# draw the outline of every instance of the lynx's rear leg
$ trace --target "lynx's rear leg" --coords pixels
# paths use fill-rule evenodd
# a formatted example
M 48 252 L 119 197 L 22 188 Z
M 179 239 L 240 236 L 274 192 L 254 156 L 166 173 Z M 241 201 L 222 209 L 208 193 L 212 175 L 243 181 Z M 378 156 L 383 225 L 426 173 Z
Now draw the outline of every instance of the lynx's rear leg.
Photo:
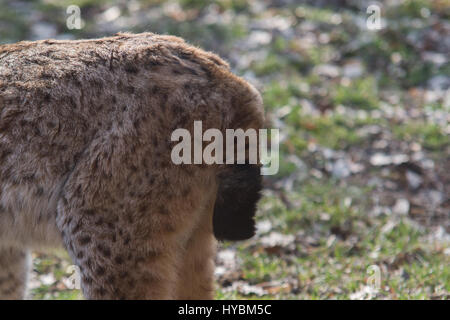
M 64 206 L 61 210 L 61 214 L 65 216 L 60 224 L 65 244 L 73 261 L 79 268 L 81 275 L 81 288 L 85 297 L 89 299 L 171 299 L 175 298 L 175 287 L 177 276 L 176 266 L 180 263 L 179 255 L 181 251 L 174 237 L 169 234 L 164 235 L 160 232 L 155 232 L 153 236 L 150 230 L 138 229 L 126 224 L 122 217 L 133 217 L 133 213 L 122 212 L 96 208 L 88 209 L 74 209 Z M 142 220 L 141 224 L 145 227 L 146 223 Z
M 177 299 L 184 300 L 208 300 L 214 298 L 214 278 L 215 258 L 217 246 L 217 242 L 213 234 L 212 225 L 212 218 L 215 195 L 207 208 L 204 216 L 188 242 L 183 257 L 183 261 L 180 266 L 179 275 L 179 280 L 177 284 L 178 292 Z
M 66 195 L 60 201 L 58 211 L 58 225 L 62 233 L 65 244 L 75 264 L 80 268 L 82 289 L 86 298 L 91 299 L 207 299 L 213 296 L 213 275 L 215 246 L 216 242 L 212 232 L 212 215 L 216 189 L 208 186 L 195 191 L 191 189 L 190 200 L 184 200 L 182 195 L 162 204 L 155 199 L 148 196 L 139 196 L 135 199 L 121 200 L 110 199 L 107 195 L 98 196 L 98 206 L 78 207 L 77 203 L 88 203 L 88 199 L 79 201 Z M 109 206 L 102 205 L 101 199 L 105 199 Z
M 58 203 L 57 224 L 66 247 L 73 261 L 80 269 L 82 291 L 87 299 L 175 299 L 177 295 L 178 272 L 187 243 L 200 220 L 210 193 L 214 190 L 214 180 L 207 170 L 188 179 L 186 171 L 181 168 L 160 168 L 159 164 L 171 161 L 140 153 L 136 145 L 138 138 L 124 142 L 115 136 L 112 140 L 106 135 L 92 142 L 68 178 L 61 192 L 61 197 Z M 191 190 L 190 185 L 198 186 Z
M 22 299 L 25 297 L 26 285 L 30 262 L 29 254 L 26 250 L 9 247 L 7 248 L 0 248 L 0 300 L 11 299 Z
M 152 211 L 151 200 L 124 199 L 112 198 L 105 194 L 98 195 L 98 204 L 79 206 L 80 203 L 88 204 L 90 192 L 84 193 L 79 200 L 68 192 L 60 201 L 58 211 L 58 226 L 61 231 L 65 245 L 73 261 L 79 268 L 81 279 L 81 288 L 85 297 L 89 299 L 175 299 L 177 268 L 181 261 L 182 250 L 178 237 L 170 220 L 170 215 L 166 208 L 156 205 Z M 96 183 L 86 184 L 87 189 Z M 106 180 L 98 183 L 107 184 Z

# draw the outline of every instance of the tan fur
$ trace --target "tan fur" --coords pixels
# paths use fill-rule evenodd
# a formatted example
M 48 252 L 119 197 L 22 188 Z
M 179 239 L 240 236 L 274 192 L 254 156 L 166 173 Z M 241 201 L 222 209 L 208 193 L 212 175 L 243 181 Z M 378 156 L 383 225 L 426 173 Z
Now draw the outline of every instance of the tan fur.
M 0 46 L 0 298 L 23 298 L 26 275 L 26 250 L 64 245 L 75 263 L 81 270 L 83 294 L 90 299 L 136 299 L 213 298 L 213 263 L 216 242 L 212 232 L 212 214 L 218 187 L 217 176 L 223 167 L 200 165 L 173 165 L 170 159 L 172 130 L 184 127 L 192 131 L 194 120 L 203 120 L 203 130 L 210 128 L 260 128 L 263 120 L 261 97 L 253 87 L 230 72 L 227 64 L 215 55 L 188 45 L 180 38 L 145 33 L 141 34 L 119 34 L 113 37 L 93 40 L 65 41 L 48 40 Z

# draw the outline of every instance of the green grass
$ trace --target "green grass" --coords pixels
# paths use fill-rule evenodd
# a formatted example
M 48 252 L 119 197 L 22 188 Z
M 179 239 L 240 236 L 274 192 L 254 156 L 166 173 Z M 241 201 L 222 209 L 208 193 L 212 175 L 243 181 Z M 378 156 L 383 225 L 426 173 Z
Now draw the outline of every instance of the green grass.
M 435 124 L 430 123 L 416 122 L 411 122 L 406 124 L 400 125 L 393 128 L 394 133 L 397 138 L 406 141 L 414 141 L 419 143 L 426 148 L 433 150 L 440 150 L 445 147 L 450 146 L 450 136 L 444 132 L 442 128 Z
M 337 86 L 333 99 L 335 104 L 340 104 L 348 106 L 359 109 L 374 109 L 378 108 L 379 100 L 377 90 L 377 84 L 373 77 L 368 77 L 361 79 L 357 79 L 351 82 L 348 86 L 341 85 Z
M 318 240 L 311 246 L 297 244 L 293 253 L 283 252 L 272 254 L 257 245 L 240 244 L 237 248 L 242 263 L 243 279 L 251 284 L 287 279 L 296 279 L 299 287 L 299 292 L 294 294 L 290 293 L 269 294 L 264 298 L 307 299 L 347 299 L 367 283 L 368 266 L 375 265 L 381 268 L 381 287 L 377 297 L 388 297 L 400 299 L 415 299 L 428 298 L 435 295 L 439 298 L 441 292 L 449 291 L 450 284 L 449 257 L 442 253 L 442 247 L 435 248 L 425 243 L 422 238 L 426 234 L 407 220 L 397 219 L 390 229 L 385 226 L 393 221 L 387 214 L 380 217 L 371 216 L 367 214 L 365 203 L 357 203 L 351 206 L 346 206 L 343 200 L 347 197 L 361 200 L 371 190 L 351 189 L 342 189 L 337 182 L 323 185 L 319 181 L 299 187 L 298 192 L 292 193 L 292 200 L 299 198 L 302 205 L 294 210 L 288 210 L 276 197 L 265 197 L 260 205 L 271 209 L 260 211 L 259 220 L 270 220 L 275 226 L 275 230 L 287 234 L 291 234 L 303 229 L 302 238 L 312 237 Z M 257 298 L 257 296 L 218 291 L 217 297 L 238 299 Z M 335 240 L 329 242 L 330 237 Z

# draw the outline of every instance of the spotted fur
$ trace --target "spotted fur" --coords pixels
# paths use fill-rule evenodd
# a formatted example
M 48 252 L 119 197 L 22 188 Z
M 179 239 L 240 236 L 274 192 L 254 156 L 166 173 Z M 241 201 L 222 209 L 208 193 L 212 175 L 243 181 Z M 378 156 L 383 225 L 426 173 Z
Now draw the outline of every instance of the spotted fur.
M 236 215 L 252 216 L 257 198 L 253 195 L 247 203 L 244 196 L 239 196 L 244 213 L 222 204 L 221 200 L 233 200 L 233 174 L 248 186 L 259 181 L 254 174 L 247 175 L 241 170 L 230 170 L 226 165 L 173 165 L 170 159 L 172 131 L 177 128 L 192 130 L 194 120 L 202 120 L 204 129 L 261 128 L 263 121 L 261 96 L 251 85 L 231 73 L 227 64 L 217 56 L 188 45 L 180 38 L 145 33 L 141 34 L 121 34 L 103 39 L 68 41 L 49 40 L 0 46 L 0 298 L 19 298 L 24 296 L 28 250 L 64 245 L 81 272 L 83 294 L 90 299 L 169 299 L 212 298 L 214 258 L 216 242 L 213 227 L 213 212 L 218 213 L 214 223 L 217 232 L 227 222 L 227 209 L 231 210 L 234 221 L 241 221 Z M 249 188 L 255 193 L 258 186 Z

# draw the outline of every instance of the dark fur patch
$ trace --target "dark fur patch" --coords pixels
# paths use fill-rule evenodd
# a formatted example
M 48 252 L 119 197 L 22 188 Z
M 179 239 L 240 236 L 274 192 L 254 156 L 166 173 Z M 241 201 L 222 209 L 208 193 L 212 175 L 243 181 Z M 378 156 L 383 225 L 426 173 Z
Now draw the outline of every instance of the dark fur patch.
M 255 233 L 255 223 L 254 218 L 257 203 L 260 198 L 260 192 L 262 188 L 262 180 L 259 166 L 247 164 L 229 166 L 219 177 L 219 188 L 214 210 L 213 223 L 213 229 L 215 237 L 219 240 L 243 240 L 251 238 Z

